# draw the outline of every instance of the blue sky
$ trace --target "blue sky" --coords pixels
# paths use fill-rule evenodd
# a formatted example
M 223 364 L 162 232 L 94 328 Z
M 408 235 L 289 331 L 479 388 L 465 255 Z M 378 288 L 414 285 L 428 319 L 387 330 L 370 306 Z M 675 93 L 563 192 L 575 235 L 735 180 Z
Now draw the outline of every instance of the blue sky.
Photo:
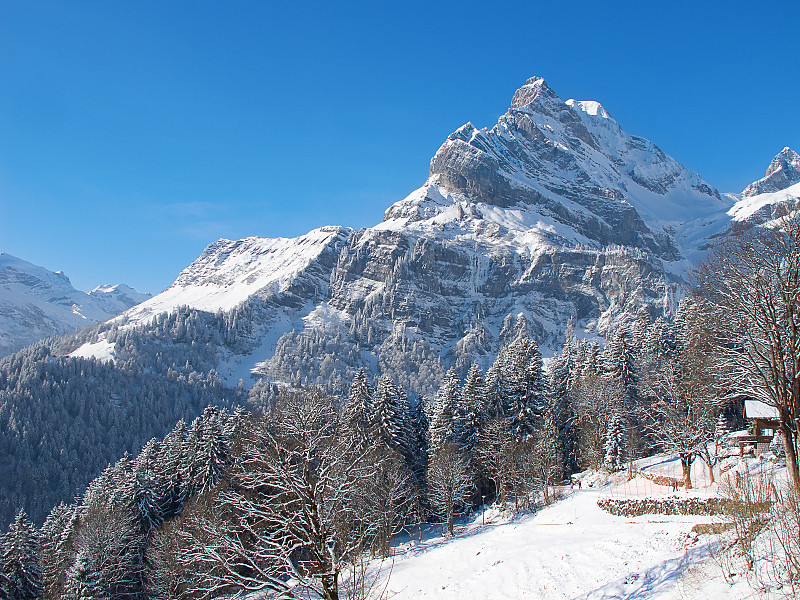
M 779 1 L 759 6 L 753 2 L 528 2 L 474 5 L 463 2 L 352 3 L 348 2 L 156 2 L 3 0 L 0 4 L 0 249 L 45 267 L 66 272 L 77 288 L 87 290 L 101 283 L 126 282 L 143 291 L 159 292 L 209 243 L 221 237 L 294 236 L 327 223 L 363 227 L 379 222 L 386 207 L 425 182 L 430 158 L 449 133 L 467 121 L 490 127 L 506 109 L 513 93 L 530 75 L 542 75 L 561 97 L 599 100 L 627 131 L 649 138 L 722 191 L 738 191 L 762 174 L 772 157 L 786 145 L 800 150 L 800 63 L 797 57 L 800 3 Z

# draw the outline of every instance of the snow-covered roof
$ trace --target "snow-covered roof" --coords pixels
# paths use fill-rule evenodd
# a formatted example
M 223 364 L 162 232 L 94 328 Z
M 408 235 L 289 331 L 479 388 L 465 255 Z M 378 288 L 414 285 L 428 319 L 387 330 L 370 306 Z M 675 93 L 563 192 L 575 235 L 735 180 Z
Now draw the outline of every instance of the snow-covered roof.
M 770 405 L 756 400 L 745 400 L 745 414 L 747 418 L 756 419 L 754 418 L 779 419 L 779 413 L 776 407 Z

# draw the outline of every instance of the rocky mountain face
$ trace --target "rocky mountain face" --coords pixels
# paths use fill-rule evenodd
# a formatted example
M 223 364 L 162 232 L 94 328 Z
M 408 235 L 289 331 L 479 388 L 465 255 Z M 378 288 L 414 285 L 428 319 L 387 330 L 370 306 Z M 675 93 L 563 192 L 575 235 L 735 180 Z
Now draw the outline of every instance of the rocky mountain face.
M 186 306 L 199 311 L 233 313 L 249 324 L 235 348 L 220 348 L 218 371 L 230 384 L 260 376 L 292 383 L 321 383 L 341 392 L 355 367 L 391 373 L 412 392 L 427 393 L 434 388 L 444 368 L 466 369 L 474 360 L 487 364 L 520 319 L 546 351 L 559 347 L 566 324 L 572 320 L 579 334 L 604 338 L 616 325 L 645 311 L 653 317 L 672 311 L 681 293 L 683 277 L 711 235 L 720 231 L 731 218 L 725 214 L 734 203 L 647 140 L 626 133 L 598 102 L 560 99 L 542 78 L 530 78 L 514 95 L 509 109 L 492 129 L 478 129 L 468 123 L 450 135 L 432 159 L 426 184 L 389 208 L 380 224 L 360 231 L 328 226 L 293 239 L 250 239 L 214 242 L 166 291 L 125 313 L 116 327 L 146 327 L 158 314 Z M 76 352 L 81 356 L 111 357 L 112 350 L 96 340 Z
M 4 356 L 44 338 L 63 335 L 85 326 L 106 320 L 151 297 L 151 294 L 142 294 L 125 285 L 100 286 L 88 294 L 74 289 L 68 277 L 61 272 L 52 272 L 6 253 L 0 253 L 0 356 Z

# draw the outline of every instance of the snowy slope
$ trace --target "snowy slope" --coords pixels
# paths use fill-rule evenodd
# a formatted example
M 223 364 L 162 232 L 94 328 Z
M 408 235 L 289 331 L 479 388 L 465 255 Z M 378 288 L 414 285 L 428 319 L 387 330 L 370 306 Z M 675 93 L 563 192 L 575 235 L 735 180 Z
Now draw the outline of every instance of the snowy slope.
M 781 190 L 751 195 L 742 197 L 728 212 L 729 216 L 735 221 L 740 222 L 754 221 L 762 222 L 770 220 L 776 216 L 778 211 L 784 207 L 797 208 L 800 204 L 800 182 Z
M 479 511 L 449 539 L 440 537 L 437 530 L 429 529 L 421 541 L 415 536 L 399 540 L 393 557 L 382 564 L 374 561 L 371 572 L 379 577 L 378 589 L 386 588 L 386 597 L 393 600 L 418 599 L 464 600 L 471 599 L 500 600 L 526 598 L 549 600 L 585 599 L 688 600 L 742 599 L 754 597 L 754 591 L 740 575 L 731 583 L 725 581 L 720 567 L 709 555 L 709 545 L 714 548 L 715 537 L 690 533 L 694 524 L 720 522 L 720 517 L 652 514 L 635 517 L 617 517 L 598 508 L 597 501 L 602 498 L 672 496 L 669 486 L 656 486 L 640 476 L 629 482 L 625 473 L 620 473 L 608 484 L 590 487 L 585 479 L 583 489 L 564 487 L 565 498 L 534 514 L 508 519 L 490 507 L 483 516 Z M 661 456 L 648 458 L 636 467 L 677 474 L 681 470 L 677 458 Z M 717 486 L 694 478 L 702 484 L 689 495 L 700 497 L 718 496 Z M 693 470 L 698 476 L 706 467 L 697 463 Z M 785 476 L 785 470 L 778 470 L 778 480 Z M 752 469 L 763 468 L 755 460 Z M 681 490 L 679 497 L 688 496 Z
M 631 519 L 612 516 L 596 506 L 600 491 L 582 490 L 536 514 L 482 526 L 480 514 L 467 529 L 451 540 L 439 538 L 401 548 L 393 563 L 387 589 L 387 597 L 393 599 L 486 599 L 537 598 L 550 600 L 586 598 L 645 598 L 668 597 L 675 590 L 684 558 L 703 555 L 703 547 L 686 548 L 687 535 L 692 526 L 704 519 L 696 517 L 669 519 L 659 515 Z M 496 511 L 489 511 L 490 520 L 498 519 Z
M 200 257 L 182 271 L 174 283 L 166 290 L 128 312 L 126 316 L 134 322 L 145 321 L 161 312 L 168 312 L 178 306 L 185 306 L 209 312 L 229 311 L 253 297 L 267 298 L 288 291 L 301 273 L 325 251 L 346 239 L 352 230 L 338 227 L 323 227 L 296 238 L 262 238 L 252 237 L 234 241 L 222 239 L 208 246 Z
M 52 272 L 6 253 L 0 253 L 0 356 L 8 354 L 43 338 L 72 332 L 81 327 L 108 319 L 151 296 L 139 293 L 127 286 L 101 286 L 89 294 L 74 289 L 68 277 L 61 272 Z

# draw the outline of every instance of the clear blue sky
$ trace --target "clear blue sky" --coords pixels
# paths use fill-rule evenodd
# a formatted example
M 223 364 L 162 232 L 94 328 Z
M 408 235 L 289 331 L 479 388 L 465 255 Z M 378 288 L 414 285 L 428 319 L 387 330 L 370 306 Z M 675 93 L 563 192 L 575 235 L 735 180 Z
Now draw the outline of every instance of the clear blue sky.
M 214 239 L 250 236 L 294 236 L 327 223 L 363 227 L 379 222 L 386 207 L 425 182 L 430 158 L 449 133 L 467 121 L 489 127 L 506 110 L 514 90 L 530 75 L 542 75 L 561 97 L 599 100 L 627 131 L 649 138 L 722 191 L 738 191 L 762 174 L 772 157 L 785 146 L 800 147 L 800 63 L 797 50 L 800 13 L 797 0 L 770 2 L 522 2 L 505 4 L 457 2 L 162 2 L 1 0 L 0 5 L 0 249 L 50 269 L 65 271 L 79 290 L 121 281 L 152 293 L 161 290 Z

